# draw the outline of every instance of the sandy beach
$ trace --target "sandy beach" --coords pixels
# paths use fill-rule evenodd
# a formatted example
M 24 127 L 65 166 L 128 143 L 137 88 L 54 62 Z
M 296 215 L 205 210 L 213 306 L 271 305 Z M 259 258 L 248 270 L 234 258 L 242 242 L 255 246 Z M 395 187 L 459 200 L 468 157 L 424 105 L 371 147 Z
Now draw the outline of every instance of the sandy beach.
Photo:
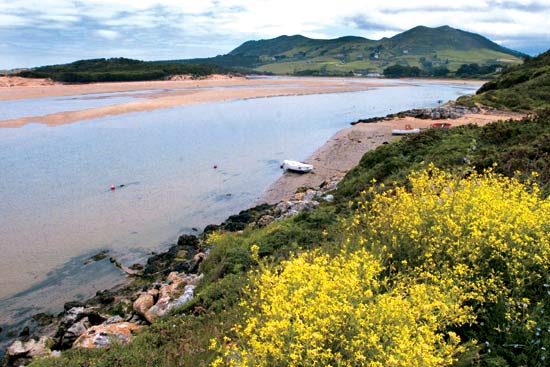
M 81 84 L 69 85 L 54 83 L 41 79 L 30 81 L 0 79 L 0 101 L 35 98 L 70 96 L 103 93 L 118 93 L 117 97 L 131 96 L 123 93 L 130 92 L 132 96 L 142 98 L 139 100 L 108 106 L 75 111 L 60 112 L 42 116 L 0 120 L 0 127 L 17 128 L 29 123 L 41 123 L 54 126 L 112 115 L 118 115 L 193 104 L 240 99 L 309 94 L 354 92 L 376 87 L 391 87 L 391 83 L 380 80 L 329 78 L 295 78 L 273 79 L 268 78 L 252 79 L 237 77 L 216 76 L 211 78 L 199 80 L 191 79 L 160 81 Z
M 372 123 L 360 123 L 339 131 L 304 162 L 314 165 L 314 171 L 309 174 L 286 172 L 264 192 L 257 203 L 267 203 L 274 204 L 291 197 L 299 187 L 315 187 L 335 176 L 343 176 L 357 164 L 365 153 L 383 144 L 402 137 L 392 135 L 392 129 L 404 129 L 406 125 L 416 128 L 425 129 L 435 122 L 449 123 L 455 126 L 474 124 L 481 126 L 498 120 L 519 119 L 526 115 L 516 113 L 490 112 L 489 111 L 476 114 L 468 114 L 458 119 L 432 120 L 419 119 L 410 117 L 400 118 Z

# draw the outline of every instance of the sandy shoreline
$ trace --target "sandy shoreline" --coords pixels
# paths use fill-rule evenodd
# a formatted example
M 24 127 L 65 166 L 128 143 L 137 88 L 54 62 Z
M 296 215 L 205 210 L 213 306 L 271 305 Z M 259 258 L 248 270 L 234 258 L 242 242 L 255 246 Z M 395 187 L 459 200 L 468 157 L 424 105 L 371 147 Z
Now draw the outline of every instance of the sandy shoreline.
M 291 197 L 299 187 L 315 187 L 336 176 L 343 176 L 350 170 L 357 165 L 364 154 L 387 142 L 401 138 L 392 134 L 392 129 L 403 129 L 407 124 L 414 128 L 429 128 L 432 123 L 437 122 L 450 123 L 454 126 L 473 124 L 482 126 L 493 121 L 511 119 L 521 119 L 525 114 L 496 112 L 484 112 L 476 114 L 468 114 L 458 119 L 434 120 L 417 119 L 412 117 L 400 118 L 374 123 L 360 123 L 339 131 L 304 162 L 315 165 L 314 172 L 309 174 L 301 174 L 286 172 L 266 190 L 257 202 L 274 204 Z
M 9 128 L 21 127 L 29 123 L 41 123 L 54 126 L 90 119 L 136 112 L 141 112 L 200 103 L 215 102 L 240 99 L 294 95 L 353 92 L 362 91 L 378 87 L 389 87 L 395 85 L 383 80 L 324 78 L 247 79 L 243 77 L 228 77 L 199 80 L 186 80 L 139 82 L 104 83 L 72 85 L 55 84 L 49 85 L 44 81 L 37 81 L 35 85 L 17 85 L 6 87 L 0 87 L 0 101 L 36 98 L 71 96 L 90 94 L 90 98 L 110 98 L 105 96 L 93 97 L 96 93 L 117 93 L 116 97 L 134 96 L 142 99 L 109 106 L 73 111 L 63 111 L 42 116 L 0 120 L 0 127 Z M 123 94 L 129 91 L 133 94 Z

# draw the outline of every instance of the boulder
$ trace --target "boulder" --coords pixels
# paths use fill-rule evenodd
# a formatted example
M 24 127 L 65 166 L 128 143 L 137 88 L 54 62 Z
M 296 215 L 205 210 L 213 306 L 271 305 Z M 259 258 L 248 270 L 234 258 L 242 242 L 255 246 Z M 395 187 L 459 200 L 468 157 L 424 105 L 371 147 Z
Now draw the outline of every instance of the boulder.
M 291 207 L 291 203 L 290 202 L 285 200 L 286 201 L 281 201 L 281 202 L 277 204 L 274 210 L 275 215 L 279 216 L 288 212 Z
M 65 311 L 69 311 L 71 309 L 76 307 L 80 307 L 84 308 L 85 306 L 86 305 L 82 302 L 78 301 L 71 301 L 64 304 L 64 309 Z
M 167 314 L 174 307 L 170 301 L 170 297 L 161 297 L 154 306 L 151 307 L 144 315 L 146 320 L 151 323 L 155 320 Z
M 133 310 L 138 314 L 144 317 L 149 309 L 154 305 L 154 299 L 153 295 L 146 293 L 140 296 L 133 304 Z
M 118 315 L 116 315 L 107 319 L 104 323 L 104 325 L 114 324 L 119 323 L 124 321 L 122 317 Z
M 335 198 L 334 197 L 332 194 L 328 194 L 330 195 L 326 195 L 324 198 L 325 201 L 329 202 L 333 202 Z
M 71 347 L 76 339 L 81 335 L 86 332 L 90 325 L 88 318 L 84 316 L 84 318 L 70 326 L 65 332 L 62 337 L 60 343 L 59 347 L 62 349 L 67 349 Z
M 109 324 L 105 325 L 105 324 L 94 326 L 90 328 L 84 333 L 74 342 L 73 347 L 92 348 L 102 348 L 108 346 L 114 341 L 125 344 L 129 342 L 135 332 L 141 328 L 140 326 L 127 322 L 118 322 L 120 323 Z
M 6 350 L 5 360 L 8 366 L 22 366 L 27 364 L 32 359 L 49 355 L 51 352 L 47 345 L 49 341 L 49 337 L 43 336 L 38 340 L 30 339 L 24 342 L 20 340 L 14 341 Z
M 186 285 L 184 288 L 184 292 L 174 303 L 174 307 L 178 307 L 184 304 L 192 299 L 194 295 L 194 290 L 196 286 L 194 285 Z
M 61 324 L 67 328 L 69 327 L 76 322 L 86 316 L 88 310 L 81 306 L 76 306 L 78 307 L 73 307 L 66 311 L 61 321 Z

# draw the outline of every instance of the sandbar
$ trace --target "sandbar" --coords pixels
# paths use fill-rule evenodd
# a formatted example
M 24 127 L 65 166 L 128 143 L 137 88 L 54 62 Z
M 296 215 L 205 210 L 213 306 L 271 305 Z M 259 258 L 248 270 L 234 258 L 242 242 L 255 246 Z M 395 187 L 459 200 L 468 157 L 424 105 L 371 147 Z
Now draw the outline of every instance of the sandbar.
M 34 98 L 70 96 L 103 93 L 118 93 L 116 97 L 125 96 L 124 92 L 130 92 L 141 99 L 109 106 L 72 111 L 64 111 L 42 116 L 0 120 L 0 127 L 9 128 L 21 127 L 29 123 L 39 123 L 55 126 L 79 121 L 135 112 L 141 112 L 199 103 L 215 102 L 238 99 L 310 94 L 356 92 L 381 87 L 389 87 L 397 85 L 388 81 L 380 80 L 333 78 L 262 78 L 254 79 L 242 77 L 215 77 L 202 80 L 188 79 L 144 82 L 101 83 L 68 85 L 59 83 L 49 84 L 42 79 L 31 85 L 21 85 L 14 83 L 8 87 L 0 87 L 0 101 Z

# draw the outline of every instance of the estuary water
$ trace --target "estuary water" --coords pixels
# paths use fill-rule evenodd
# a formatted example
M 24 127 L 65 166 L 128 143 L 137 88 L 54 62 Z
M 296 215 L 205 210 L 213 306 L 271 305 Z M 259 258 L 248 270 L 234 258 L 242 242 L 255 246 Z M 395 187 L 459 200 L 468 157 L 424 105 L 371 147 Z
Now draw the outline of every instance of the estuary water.
M 416 83 L 359 92 L 263 98 L 201 104 L 107 117 L 54 127 L 32 124 L 16 129 L 0 129 L 0 277 L 0 324 L 15 323 L 36 312 L 58 310 L 66 301 L 86 298 L 124 278 L 106 259 L 95 263 L 86 262 L 88 258 L 103 249 L 127 265 L 144 260 L 151 252 L 165 249 L 183 233 L 192 233 L 208 224 L 221 222 L 230 215 L 251 206 L 266 188 L 281 175 L 280 162 L 284 159 L 304 160 L 335 133 L 357 119 L 384 115 L 416 107 L 432 107 L 461 95 L 475 93 L 475 87 L 460 84 Z M 30 104 L 40 105 L 43 111 L 56 111 L 67 106 L 49 105 L 51 101 L 19 100 L 10 104 L 10 116 L 22 116 Z M 64 98 L 61 102 L 70 104 L 70 110 L 89 108 L 90 103 L 107 103 L 100 99 Z

